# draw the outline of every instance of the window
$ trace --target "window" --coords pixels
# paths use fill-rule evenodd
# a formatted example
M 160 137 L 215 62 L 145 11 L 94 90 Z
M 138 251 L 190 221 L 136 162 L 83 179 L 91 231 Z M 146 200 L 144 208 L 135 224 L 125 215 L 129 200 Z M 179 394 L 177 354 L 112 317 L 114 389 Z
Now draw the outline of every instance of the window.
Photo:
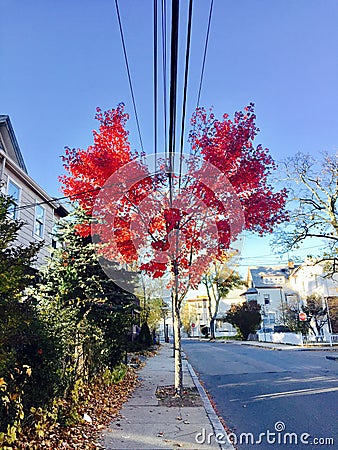
M 40 205 L 36 205 L 35 212 L 34 234 L 40 237 L 41 238 L 43 238 L 44 234 L 45 211 L 45 209 Z
M 12 199 L 14 203 L 14 204 L 10 206 L 9 210 L 9 214 L 11 218 L 15 220 L 18 219 L 18 211 L 17 207 L 19 206 L 20 194 L 20 187 L 11 180 L 9 180 L 8 185 L 8 194 Z
M 270 324 L 274 324 L 276 322 L 276 318 L 275 313 L 268 313 L 269 321 Z
M 268 294 L 264 294 L 264 304 L 266 305 L 270 304 L 270 295 Z
M 55 223 L 53 223 L 51 237 L 51 244 L 53 249 L 59 248 L 58 247 L 58 236 L 57 238 L 58 232 L 58 225 Z
M 263 323 L 266 327 L 267 324 L 268 326 L 274 324 L 275 324 L 276 318 L 276 317 L 275 313 L 267 313 L 263 318 Z

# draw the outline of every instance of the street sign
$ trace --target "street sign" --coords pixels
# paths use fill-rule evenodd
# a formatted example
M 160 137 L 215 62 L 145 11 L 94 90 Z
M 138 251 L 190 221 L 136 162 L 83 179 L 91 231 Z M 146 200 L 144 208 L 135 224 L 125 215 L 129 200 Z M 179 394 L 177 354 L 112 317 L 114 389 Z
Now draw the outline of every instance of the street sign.
M 307 316 L 306 313 L 302 312 L 300 312 L 299 315 L 299 320 L 301 321 L 305 321 L 307 320 Z
M 191 326 L 193 329 L 195 327 L 195 323 L 192 323 Z

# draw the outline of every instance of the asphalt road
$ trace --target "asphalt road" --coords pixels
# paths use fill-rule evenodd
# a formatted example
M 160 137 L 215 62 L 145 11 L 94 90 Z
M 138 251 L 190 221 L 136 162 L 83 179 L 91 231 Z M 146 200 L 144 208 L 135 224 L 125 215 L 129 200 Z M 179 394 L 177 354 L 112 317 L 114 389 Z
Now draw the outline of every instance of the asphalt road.
M 285 350 L 279 351 L 248 346 L 232 343 L 204 342 L 193 340 L 183 340 L 183 347 L 188 359 L 214 401 L 219 414 L 224 420 L 232 433 L 232 441 L 238 449 L 319 449 L 338 449 L 337 418 L 338 392 L 338 362 L 326 359 L 327 351 L 303 351 Z M 221 443 L 224 437 L 219 437 Z M 202 434 L 199 438 L 204 439 Z

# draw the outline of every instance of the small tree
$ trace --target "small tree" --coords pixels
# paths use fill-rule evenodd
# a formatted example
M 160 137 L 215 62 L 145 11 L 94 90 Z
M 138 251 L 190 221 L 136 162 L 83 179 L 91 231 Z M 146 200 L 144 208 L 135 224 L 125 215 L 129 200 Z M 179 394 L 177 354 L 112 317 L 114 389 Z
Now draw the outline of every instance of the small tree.
M 255 333 L 259 326 L 261 322 L 261 318 L 260 307 L 256 302 L 246 302 L 241 305 L 233 304 L 230 309 L 226 316 L 225 320 L 235 326 L 239 330 L 243 340 L 247 340 L 250 333 Z
M 36 273 L 33 266 L 36 256 L 43 243 L 32 242 L 29 246 L 24 247 L 16 242 L 19 230 L 24 226 L 23 222 L 17 220 L 13 220 L 10 213 L 11 209 L 15 207 L 15 203 L 8 197 L 0 193 L 0 296 L 2 303 L 21 297 L 22 292 L 31 282 Z
M 338 298 L 336 297 L 331 297 L 327 298 L 327 304 L 329 309 L 328 312 L 329 319 L 330 323 L 330 327 L 333 334 L 338 334 Z
M 298 333 L 299 332 L 303 334 L 301 335 L 307 335 L 309 331 L 309 322 L 307 321 L 300 321 L 299 318 L 299 314 L 300 310 L 298 305 L 292 304 L 290 304 L 286 306 L 284 310 L 285 324 L 288 328 L 290 331 Z
M 250 104 L 243 112 L 237 112 L 232 121 L 226 114 L 218 121 L 212 113 L 208 114 L 203 108 L 198 108 L 192 119 L 190 138 L 191 151 L 181 157 L 171 148 L 169 154 L 146 161 L 146 155 L 132 155 L 125 126 L 127 118 L 122 104 L 116 109 L 103 113 L 98 109 L 97 119 L 101 122 L 99 132 L 94 132 L 94 144 L 86 150 L 67 149 L 64 164 L 67 174 L 61 178 L 64 193 L 79 203 L 88 216 L 77 228 L 83 237 L 92 233 L 98 236 L 98 251 L 108 259 L 117 260 L 122 264 L 137 264 L 139 268 L 153 278 L 160 278 L 166 275 L 172 289 L 175 360 L 175 387 L 177 395 L 181 395 L 183 387 L 183 375 L 180 330 L 181 322 L 180 313 L 183 300 L 189 288 L 198 286 L 203 275 L 213 261 L 221 261 L 243 229 L 262 234 L 273 231 L 274 225 L 286 219 L 283 209 L 285 204 L 286 191 L 275 192 L 268 180 L 269 173 L 276 167 L 268 151 L 260 145 L 254 146 L 253 141 L 258 131 L 255 122 L 254 105 Z
M 307 297 L 305 303 L 302 307 L 302 311 L 306 313 L 308 317 L 308 325 L 311 330 L 315 336 L 321 336 L 323 333 L 323 329 L 325 325 L 328 321 L 327 312 L 327 308 L 323 304 L 322 298 L 314 294 Z
M 116 285 L 106 274 L 102 268 L 90 238 L 83 238 L 73 230 L 84 212 L 77 208 L 73 213 L 60 223 L 57 237 L 61 246 L 55 250 L 48 264 L 41 273 L 41 281 L 36 294 L 38 301 L 37 309 L 41 318 L 45 323 L 50 335 L 58 334 L 60 343 L 58 356 L 60 365 L 67 366 L 63 374 L 70 373 L 72 378 L 68 381 L 64 379 L 66 385 L 71 386 L 77 378 L 89 379 L 94 375 L 107 367 L 111 369 L 122 357 L 127 347 L 127 333 L 131 334 L 132 320 L 132 311 L 138 301 L 135 296 Z M 131 277 L 129 283 L 134 282 Z
M 182 326 L 184 331 L 189 335 L 193 334 L 192 329 L 192 324 L 197 322 L 197 314 L 195 304 L 193 308 L 189 307 L 188 303 L 186 302 L 183 306 L 182 308 L 181 317 Z
M 153 341 L 151 333 L 148 325 L 147 322 L 143 322 L 141 326 L 140 332 L 138 337 L 138 341 L 141 345 L 144 348 L 148 348 L 152 346 L 153 345 Z
M 207 274 L 202 277 L 202 283 L 206 286 L 208 301 L 208 311 L 210 323 L 210 331 L 211 339 L 215 339 L 215 322 L 218 312 L 221 299 L 226 297 L 232 289 L 242 286 L 245 284 L 238 273 L 232 272 L 230 268 L 225 264 L 215 262 L 211 267 Z

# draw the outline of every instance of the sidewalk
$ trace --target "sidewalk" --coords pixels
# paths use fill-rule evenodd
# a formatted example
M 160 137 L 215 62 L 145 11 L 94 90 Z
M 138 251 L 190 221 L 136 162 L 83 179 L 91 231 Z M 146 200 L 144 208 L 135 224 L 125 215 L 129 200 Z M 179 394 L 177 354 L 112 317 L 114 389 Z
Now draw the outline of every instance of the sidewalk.
M 132 397 L 125 404 L 120 413 L 120 418 L 114 420 L 103 434 L 100 443 L 106 450 L 119 449 L 146 449 L 150 450 L 179 448 L 193 450 L 205 450 L 234 449 L 228 444 L 219 445 L 214 437 L 219 433 L 221 442 L 226 433 L 211 405 L 190 364 L 184 358 L 183 363 L 183 380 L 184 387 L 191 387 L 196 386 L 202 399 L 201 406 L 183 407 L 164 406 L 160 405 L 155 393 L 158 386 L 174 385 L 174 360 L 172 356 L 172 345 L 163 343 L 157 355 L 147 360 L 146 365 L 139 372 L 141 383 L 135 390 Z M 208 443 L 208 434 L 210 438 Z

